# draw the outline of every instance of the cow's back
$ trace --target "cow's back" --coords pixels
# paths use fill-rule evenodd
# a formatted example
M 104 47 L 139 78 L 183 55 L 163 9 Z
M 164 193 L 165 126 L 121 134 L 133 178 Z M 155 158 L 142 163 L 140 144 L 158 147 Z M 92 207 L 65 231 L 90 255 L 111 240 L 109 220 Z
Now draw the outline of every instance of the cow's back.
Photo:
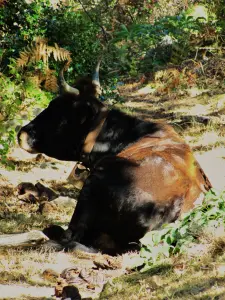
M 186 212 L 194 206 L 194 202 L 203 196 L 204 193 L 211 188 L 210 182 L 195 158 L 190 148 L 178 135 L 170 126 L 165 126 L 162 134 L 153 134 L 146 135 L 119 153 L 118 157 L 128 160 L 136 166 L 132 170 L 132 187 L 139 191 L 140 195 L 140 201 L 146 202 L 144 195 L 145 194 L 148 201 L 153 202 L 158 207 L 168 207 L 175 211 L 171 215 L 172 219 L 176 219 L 182 212 Z

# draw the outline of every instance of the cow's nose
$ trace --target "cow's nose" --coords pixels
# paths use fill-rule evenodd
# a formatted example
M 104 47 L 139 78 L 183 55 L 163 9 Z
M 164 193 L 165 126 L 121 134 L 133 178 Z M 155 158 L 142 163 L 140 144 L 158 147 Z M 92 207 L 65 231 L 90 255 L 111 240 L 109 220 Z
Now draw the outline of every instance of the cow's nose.
M 30 153 L 37 153 L 37 152 L 33 146 L 34 142 L 30 135 L 25 131 L 24 130 L 20 130 L 20 132 L 18 134 L 18 142 L 20 147 Z

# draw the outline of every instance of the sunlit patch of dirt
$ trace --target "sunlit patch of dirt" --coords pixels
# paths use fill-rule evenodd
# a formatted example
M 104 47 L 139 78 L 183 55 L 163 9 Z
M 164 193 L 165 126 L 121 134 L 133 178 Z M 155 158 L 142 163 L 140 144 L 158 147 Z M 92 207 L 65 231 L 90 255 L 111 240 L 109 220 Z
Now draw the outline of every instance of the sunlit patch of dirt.
M 225 190 L 225 158 L 224 160 L 225 154 L 225 147 L 218 147 L 220 148 L 215 148 L 209 151 L 205 152 L 200 152 L 195 154 L 196 157 L 199 162 L 208 176 L 213 186 L 214 187 L 219 190 Z
M 1 297 L 0 299 L 4 298 L 8 300 L 12 299 L 23 300 L 37 300 L 50 299 L 48 300 L 55 299 L 51 296 L 54 295 L 54 288 L 46 287 L 42 287 L 30 286 L 18 284 L 9 284 L 5 285 L 0 284 Z
M 8 249 L 0 251 L 0 285 L 11 283 L 12 287 L 21 287 L 21 291 L 25 291 L 25 287 L 27 287 L 25 295 L 35 296 L 36 294 L 32 287 L 36 285 L 36 292 L 39 286 L 42 291 L 41 287 L 48 287 L 57 288 L 59 282 L 63 282 L 63 286 L 68 284 L 77 286 L 82 297 L 97 297 L 101 291 L 104 284 L 109 280 L 113 278 L 127 273 L 126 269 L 127 263 L 123 264 L 123 257 L 119 256 L 115 258 L 106 255 L 79 253 L 48 252 L 40 250 L 30 250 Z M 9 297 L 13 297 L 14 292 L 7 289 L 4 291 Z M 4 296 L 0 293 L 0 299 Z M 48 292 L 45 296 L 50 296 Z M 20 294 L 17 294 L 18 300 Z

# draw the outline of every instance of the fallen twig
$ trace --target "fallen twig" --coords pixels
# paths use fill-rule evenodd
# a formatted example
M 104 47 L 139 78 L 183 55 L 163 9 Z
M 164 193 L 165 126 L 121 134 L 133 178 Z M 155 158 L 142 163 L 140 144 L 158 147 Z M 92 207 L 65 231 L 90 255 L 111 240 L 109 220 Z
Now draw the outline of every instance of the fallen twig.
M 10 234 L 0 235 L 0 247 L 22 247 L 33 246 L 41 244 L 45 242 L 50 239 L 41 231 L 35 230 L 32 231 L 23 233 L 14 234 Z

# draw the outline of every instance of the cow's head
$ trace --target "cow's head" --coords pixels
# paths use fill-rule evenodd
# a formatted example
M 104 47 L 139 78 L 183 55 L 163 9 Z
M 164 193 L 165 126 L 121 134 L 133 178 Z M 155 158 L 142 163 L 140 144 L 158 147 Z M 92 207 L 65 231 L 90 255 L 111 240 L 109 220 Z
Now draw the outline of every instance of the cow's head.
M 18 134 L 18 141 L 21 148 L 31 153 L 42 153 L 55 158 L 63 160 L 79 160 L 82 150 L 83 144 L 88 134 L 92 129 L 93 124 L 98 117 L 105 108 L 102 103 L 97 100 L 96 95 L 99 91 L 100 86 L 98 78 L 98 69 L 95 73 L 93 80 L 83 79 L 78 82 L 75 89 L 67 84 L 63 76 L 63 69 L 60 74 L 60 95 L 56 98 L 52 100 L 47 108 L 28 124 L 22 128 Z

